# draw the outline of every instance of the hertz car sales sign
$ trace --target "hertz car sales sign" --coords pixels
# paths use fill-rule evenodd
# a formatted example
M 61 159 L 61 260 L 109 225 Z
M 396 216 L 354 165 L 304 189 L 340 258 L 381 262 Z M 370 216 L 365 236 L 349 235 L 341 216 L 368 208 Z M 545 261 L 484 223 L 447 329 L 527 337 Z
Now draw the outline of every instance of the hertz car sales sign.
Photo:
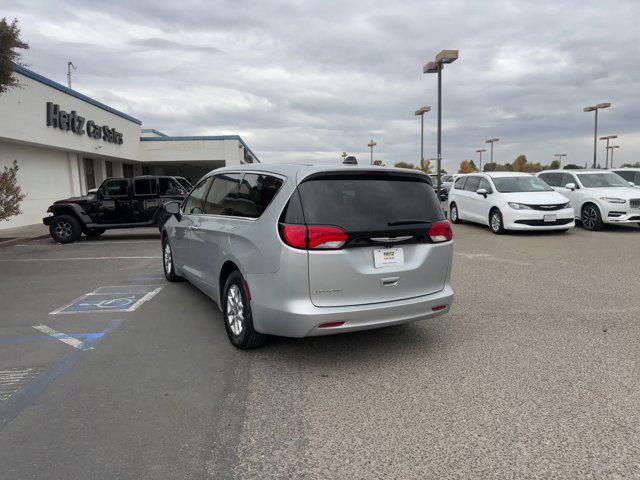
M 119 145 L 123 144 L 123 134 L 115 129 L 105 125 L 99 125 L 91 120 L 87 121 L 75 111 L 67 112 L 60 109 L 59 105 L 48 102 L 46 104 L 46 125 L 66 131 L 70 131 L 79 135 L 85 134 L 92 138 Z

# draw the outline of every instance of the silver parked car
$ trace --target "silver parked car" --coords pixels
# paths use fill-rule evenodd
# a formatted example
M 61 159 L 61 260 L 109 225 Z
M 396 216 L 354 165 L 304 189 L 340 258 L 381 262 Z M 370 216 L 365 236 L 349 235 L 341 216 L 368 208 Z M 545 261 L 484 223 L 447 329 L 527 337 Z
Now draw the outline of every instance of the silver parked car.
M 163 265 L 166 278 L 171 282 L 186 278 L 213 299 L 222 310 L 229 339 L 238 348 L 250 348 L 260 345 L 268 334 L 293 337 L 323 335 L 375 328 L 434 317 L 449 311 L 453 297 L 450 279 L 453 244 L 450 224 L 446 221 L 429 179 L 422 172 L 380 167 L 252 164 L 215 170 L 200 180 L 182 203 L 168 202 L 164 208 L 172 215 L 162 229 Z

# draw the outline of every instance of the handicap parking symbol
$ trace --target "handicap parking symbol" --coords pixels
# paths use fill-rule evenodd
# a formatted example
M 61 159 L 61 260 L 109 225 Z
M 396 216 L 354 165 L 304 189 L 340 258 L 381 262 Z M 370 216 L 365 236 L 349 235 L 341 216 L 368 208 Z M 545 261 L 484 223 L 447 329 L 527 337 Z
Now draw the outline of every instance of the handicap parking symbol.
M 160 291 L 161 287 L 149 286 L 134 286 L 130 287 L 124 286 L 122 287 L 102 287 L 90 293 L 84 295 L 78 298 L 71 303 L 50 313 L 52 314 L 59 314 L 99 312 L 130 312 L 135 310 L 143 303 L 151 298 Z

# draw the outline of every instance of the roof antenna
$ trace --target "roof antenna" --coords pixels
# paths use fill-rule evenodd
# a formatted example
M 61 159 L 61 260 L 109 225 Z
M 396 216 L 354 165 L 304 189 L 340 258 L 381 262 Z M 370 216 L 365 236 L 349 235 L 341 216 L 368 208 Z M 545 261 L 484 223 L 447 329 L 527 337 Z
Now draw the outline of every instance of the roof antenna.
M 72 84 L 71 79 L 72 79 L 72 75 L 71 73 L 72 69 L 75 71 L 77 67 L 70 61 L 68 63 L 68 69 L 67 78 L 68 88 L 70 89 L 72 88 Z

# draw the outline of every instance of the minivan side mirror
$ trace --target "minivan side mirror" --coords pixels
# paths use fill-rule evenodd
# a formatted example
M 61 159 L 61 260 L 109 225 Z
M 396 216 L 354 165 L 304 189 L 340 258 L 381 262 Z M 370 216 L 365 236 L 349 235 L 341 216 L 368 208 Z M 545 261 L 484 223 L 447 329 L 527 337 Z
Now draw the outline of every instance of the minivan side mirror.
M 576 187 L 575 183 L 567 183 L 565 186 L 565 188 L 570 190 L 573 191 L 577 188 Z
M 488 192 L 485 188 L 481 188 L 477 190 L 476 189 L 476 193 L 480 195 L 483 195 L 486 199 Z
M 86 192 L 90 195 L 93 194 L 97 194 L 99 190 L 98 188 L 93 188 L 91 189 L 90 189 Z
M 163 207 L 166 212 L 172 215 L 175 215 L 178 220 L 180 220 L 180 203 L 176 201 L 172 201 L 164 204 Z

